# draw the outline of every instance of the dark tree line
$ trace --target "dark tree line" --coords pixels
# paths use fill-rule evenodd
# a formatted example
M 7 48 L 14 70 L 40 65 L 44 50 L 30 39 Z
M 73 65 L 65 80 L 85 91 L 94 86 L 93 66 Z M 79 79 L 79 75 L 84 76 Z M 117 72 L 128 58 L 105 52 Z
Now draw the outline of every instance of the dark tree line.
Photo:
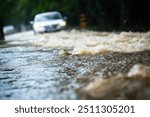
M 4 21 L 6 18 L 7 17 L 11 16 L 12 15 L 14 10 L 13 9 L 14 5 L 15 7 L 15 2 L 18 0 L 1 0 L 0 3 L 0 40 L 4 40 L 4 35 L 3 31 Z
M 148 2 L 148 0 L 1 0 L 0 3 L 0 39 L 3 39 L 3 30 L 2 32 L 3 23 L 6 24 L 9 22 L 19 25 L 21 23 L 27 24 L 32 20 L 33 20 L 35 14 L 43 12 L 52 11 L 60 11 L 63 15 L 68 17 L 68 23 L 71 25 L 79 25 L 80 20 L 79 17 L 82 12 L 86 15 L 88 27 L 92 27 L 92 29 L 103 30 L 118 30 L 122 29 L 133 30 L 142 30 L 140 31 L 148 30 L 150 26 L 150 17 L 149 13 L 150 9 Z

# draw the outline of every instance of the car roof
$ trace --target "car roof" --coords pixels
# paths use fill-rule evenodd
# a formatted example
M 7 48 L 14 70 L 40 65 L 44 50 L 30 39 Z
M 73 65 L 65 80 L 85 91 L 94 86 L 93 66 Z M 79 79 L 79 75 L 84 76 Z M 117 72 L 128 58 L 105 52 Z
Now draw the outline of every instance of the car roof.
M 14 28 L 14 26 L 12 25 L 7 25 L 2 28 Z
M 61 14 L 57 11 L 53 11 L 51 12 L 46 12 L 37 14 L 36 17 L 41 16 L 49 15 L 56 14 Z

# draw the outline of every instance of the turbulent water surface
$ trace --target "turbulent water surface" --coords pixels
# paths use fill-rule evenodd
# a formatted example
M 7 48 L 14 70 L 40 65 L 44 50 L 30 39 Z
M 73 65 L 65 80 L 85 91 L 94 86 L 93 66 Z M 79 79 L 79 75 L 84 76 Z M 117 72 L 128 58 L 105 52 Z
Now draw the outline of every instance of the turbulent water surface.
M 120 33 L 116 32 L 102 32 L 84 31 L 72 30 L 70 31 L 63 31 L 52 33 L 48 33 L 43 35 L 39 35 L 35 36 L 30 32 L 23 33 L 6 36 L 6 41 L 0 42 L 0 99 L 86 99 L 84 95 L 81 94 L 85 92 L 77 91 L 84 87 L 95 79 L 102 79 L 109 78 L 120 73 L 126 74 L 130 70 L 133 65 L 138 64 L 142 64 L 150 67 L 150 32 L 143 33 L 123 32 Z M 150 91 L 149 84 L 145 85 L 139 83 L 138 86 L 142 87 L 146 86 L 147 90 L 143 89 L 142 91 L 147 93 L 140 93 L 140 98 L 136 98 L 139 99 L 150 99 L 149 95 Z M 116 96 L 115 99 L 123 99 L 118 96 Z M 132 87 L 135 93 L 137 88 Z M 132 99 L 137 99 L 135 98 L 137 97 L 132 95 Z M 125 99 L 131 99 L 130 97 Z M 123 92 L 123 88 L 121 91 Z M 105 96 L 107 97 L 107 93 Z

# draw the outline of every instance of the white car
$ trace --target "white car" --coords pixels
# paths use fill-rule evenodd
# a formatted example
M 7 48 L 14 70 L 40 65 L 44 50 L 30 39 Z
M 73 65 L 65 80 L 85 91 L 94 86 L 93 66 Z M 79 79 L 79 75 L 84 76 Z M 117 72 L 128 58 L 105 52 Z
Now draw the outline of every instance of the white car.
M 15 29 L 13 25 L 6 25 L 8 26 L 4 26 L 3 30 L 4 34 L 10 34 L 15 32 Z
M 65 20 L 59 12 L 53 11 L 55 12 L 49 12 L 38 14 L 35 16 L 33 24 L 33 28 L 34 34 L 48 32 L 61 30 L 61 29 L 65 28 L 66 24 L 66 21 Z

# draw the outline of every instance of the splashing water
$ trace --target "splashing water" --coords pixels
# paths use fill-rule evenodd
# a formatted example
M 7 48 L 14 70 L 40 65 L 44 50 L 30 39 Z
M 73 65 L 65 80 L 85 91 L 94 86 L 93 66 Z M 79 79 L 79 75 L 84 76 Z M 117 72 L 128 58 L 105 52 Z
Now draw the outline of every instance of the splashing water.
M 103 32 L 84 31 L 82 31 L 73 30 L 68 33 L 67 31 L 62 31 L 56 34 L 56 33 L 41 35 L 38 36 L 39 39 L 35 41 L 34 39 L 32 42 L 33 44 L 37 46 L 40 46 L 46 48 L 72 48 L 72 54 L 94 54 L 108 52 L 108 51 L 115 52 L 126 52 L 124 53 L 138 52 L 146 50 L 150 50 L 150 45 L 149 47 L 150 41 L 150 32 L 143 33 L 125 32 L 118 33 L 112 32 L 113 33 Z

